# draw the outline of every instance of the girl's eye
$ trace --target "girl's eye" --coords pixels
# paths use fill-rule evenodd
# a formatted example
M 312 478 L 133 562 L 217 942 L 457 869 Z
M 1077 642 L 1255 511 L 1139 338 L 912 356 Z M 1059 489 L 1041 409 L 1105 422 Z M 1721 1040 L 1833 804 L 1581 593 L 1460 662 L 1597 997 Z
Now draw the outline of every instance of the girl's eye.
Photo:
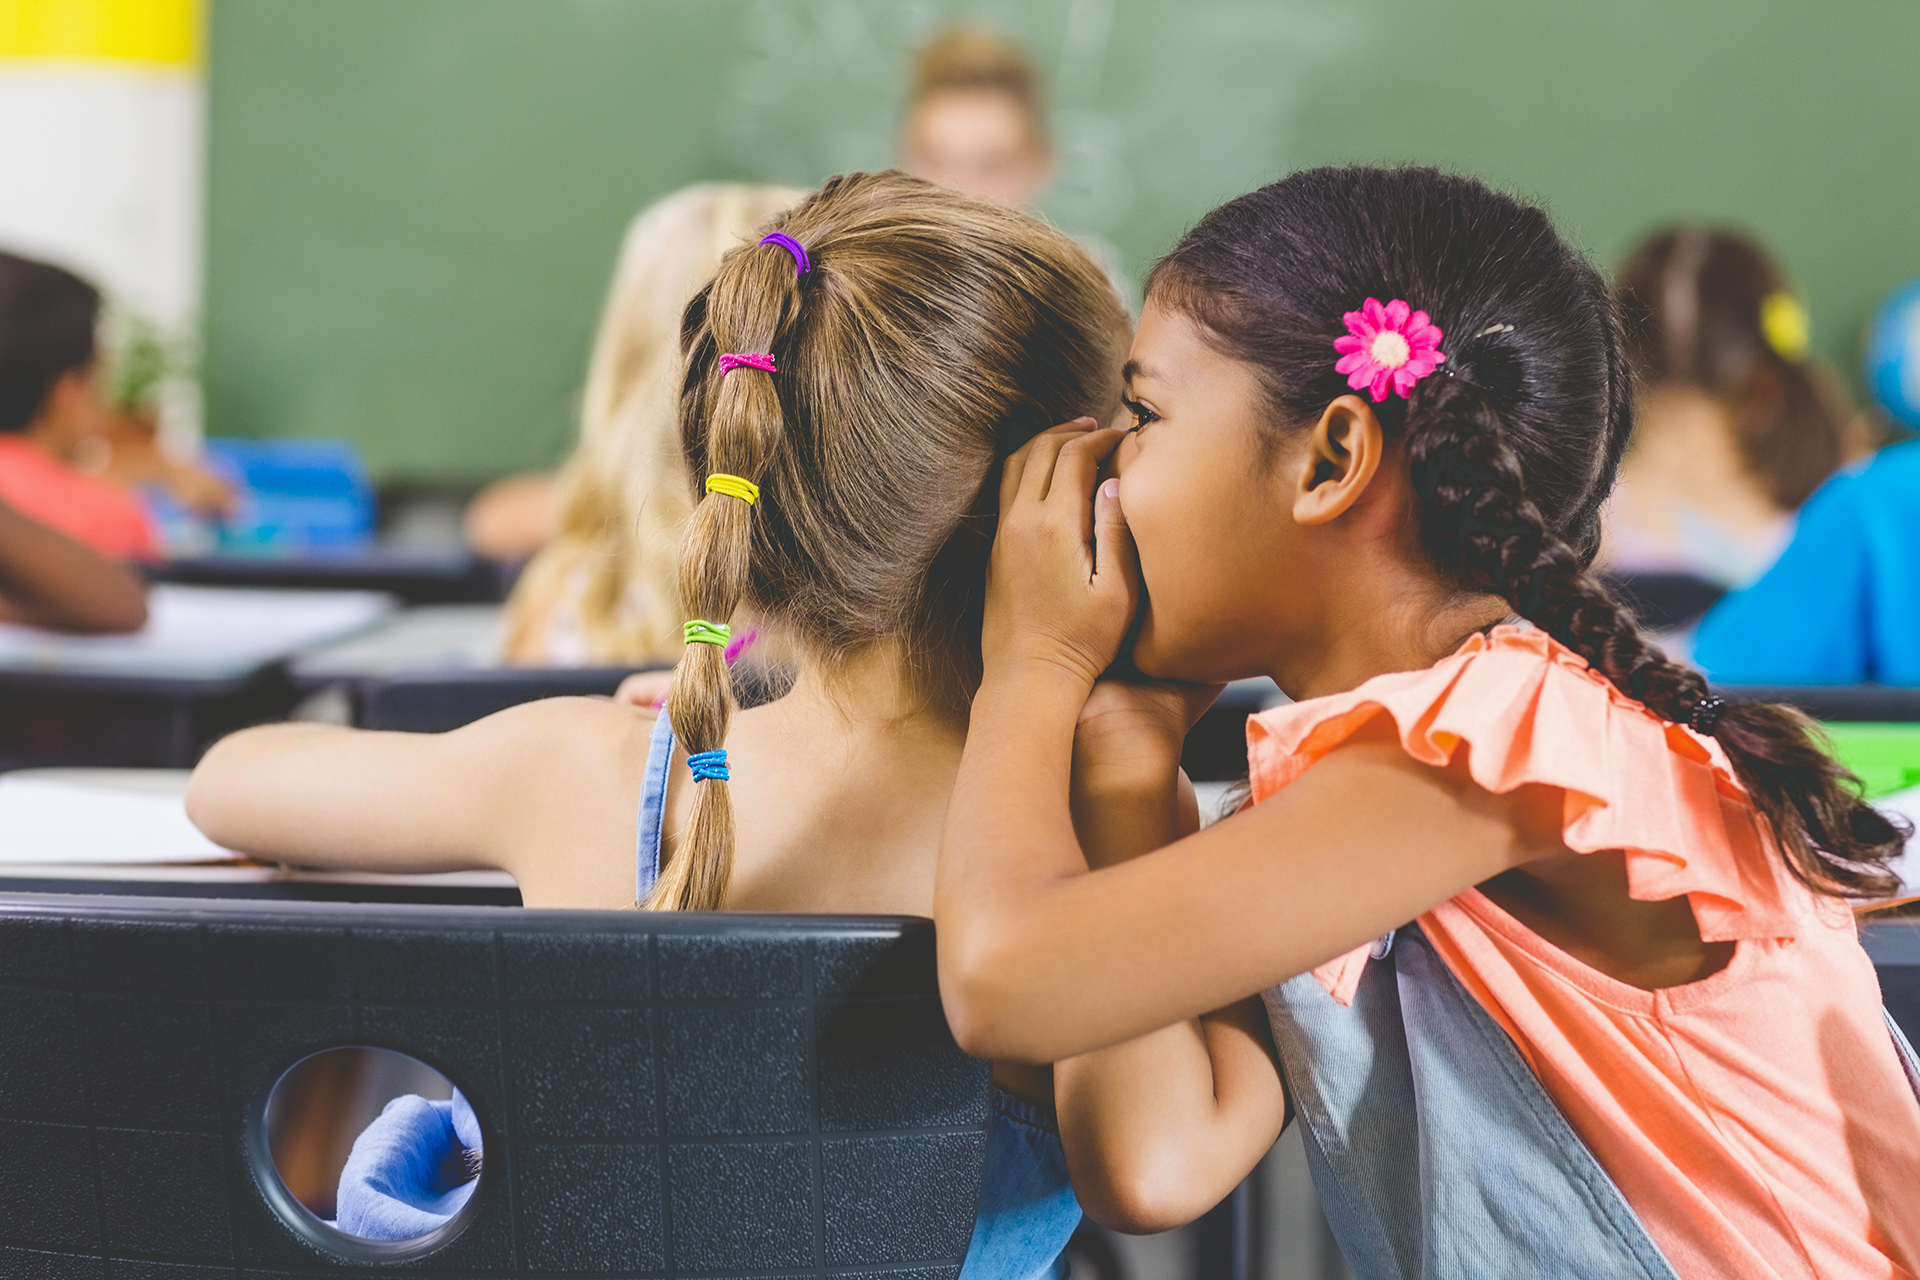
M 1122 396 L 1122 406 L 1134 419 L 1134 430 L 1138 430 L 1152 422 L 1159 421 L 1159 415 L 1140 402 Z

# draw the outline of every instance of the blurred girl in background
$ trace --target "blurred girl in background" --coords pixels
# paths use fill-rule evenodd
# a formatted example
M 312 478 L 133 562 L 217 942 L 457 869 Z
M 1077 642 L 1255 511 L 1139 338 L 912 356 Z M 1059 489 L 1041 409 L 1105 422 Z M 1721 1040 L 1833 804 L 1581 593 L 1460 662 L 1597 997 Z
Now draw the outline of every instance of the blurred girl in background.
M 1734 232 L 1681 227 L 1661 231 L 1636 248 L 1620 273 L 1619 288 L 1637 386 L 1637 425 L 1609 511 L 1604 563 L 1611 573 L 1686 573 L 1728 588 L 1751 582 L 1773 562 L 1791 534 L 1792 514 L 1827 476 L 1865 445 L 1849 438 L 1847 410 L 1835 382 L 1808 355 L 1808 315 L 1764 249 Z
M 677 575 L 681 538 L 696 498 L 679 442 L 680 322 L 688 301 L 711 278 L 722 257 L 803 194 L 793 189 L 716 183 L 692 186 L 662 199 L 635 219 L 626 235 L 590 359 L 578 447 L 554 482 L 544 483 L 535 501 L 559 511 L 554 538 L 529 562 L 508 603 L 506 654 L 510 661 L 562 665 L 672 662 L 682 649 Z

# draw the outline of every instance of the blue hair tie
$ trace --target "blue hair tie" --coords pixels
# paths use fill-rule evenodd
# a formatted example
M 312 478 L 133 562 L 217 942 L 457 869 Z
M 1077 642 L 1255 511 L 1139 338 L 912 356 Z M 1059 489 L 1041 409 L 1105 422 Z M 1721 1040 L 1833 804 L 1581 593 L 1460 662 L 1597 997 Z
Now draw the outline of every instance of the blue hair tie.
M 724 748 L 714 750 L 689 754 L 687 761 L 695 781 L 706 781 L 711 780 L 728 781 L 730 776 Z

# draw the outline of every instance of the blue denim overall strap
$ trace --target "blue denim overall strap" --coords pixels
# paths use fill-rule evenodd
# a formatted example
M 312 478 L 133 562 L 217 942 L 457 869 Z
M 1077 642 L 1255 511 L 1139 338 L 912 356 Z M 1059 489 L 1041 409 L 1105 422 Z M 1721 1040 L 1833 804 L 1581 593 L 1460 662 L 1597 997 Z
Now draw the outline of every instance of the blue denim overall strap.
M 1920 1098 L 1920 1056 L 1903 1031 L 1888 1011 L 1883 1008 L 1883 1013 L 1907 1078 L 1917 1097 Z
M 986 1172 L 972 1238 L 960 1274 L 960 1280 L 1066 1280 L 1066 1248 L 1083 1215 L 1070 1185 L 1056 1117 L 1052 1107 L 1021 1098 L 995 1087 L 991 1091 Z
M 1383 957 L 1367 964 L 1351 1007 L 1340 1004 L 1308 973 L 1264 993 L 1292 1107 L 1303 1126 L 1308 1163 L 1326 1218 L 1357 1280 L 1674 1280 L 1675 1273 L 1625 1198 L 1558 1109 L 1509 1037 L 1447 968 L 1417 925 L 1399 929 Z
M 657 715 L 650 739 L 637 826 L 636 902 L 644 902 L 657 879 L 660 868 L 667 783 L 675 747 L 675 741 L 669 717 L 663 707 Z

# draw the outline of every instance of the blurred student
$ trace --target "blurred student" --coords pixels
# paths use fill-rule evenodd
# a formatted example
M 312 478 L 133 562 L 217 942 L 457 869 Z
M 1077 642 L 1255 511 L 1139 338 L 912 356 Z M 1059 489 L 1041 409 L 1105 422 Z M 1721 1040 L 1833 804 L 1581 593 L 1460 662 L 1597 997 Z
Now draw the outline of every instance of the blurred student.
M 1777 267 L 1759 244 L 1735 232 L 1681 226 L 1655 234 L 1630 254 L 1617 289 L 1628 324 L 1628 342 L 1637 384 L 1636 427 L 1608 513 L 1603 567 L 1614 573 L 1681 572 L 1727 587 L 1743 586 L 1761 574 L 1788 542 L 1796 509 L 1849 455 L 1848 416 L 1835 382 L 1808 357 L 1808 318 Z
M 58 267 L 0 251 L 0 500 L 103 554 L 120 559 L 151 560 L 159 555 L 155 532 L 138 500 L 126 489 L 76 469 L 71 459 L 90 447 L 104 449 L 112 419 L 98 389 L 96 333 L 101 297 L 93 285 Z
M 916 176 L 1014 208 L 1031 206 L 1050 183 L 1057 167 L 1048 136 L 1039 75 L 1023 51 L 1006 38 L 977 27 L 954 27 L 935 37 L 916 53 L 902 143 L 904 167 Z
M 687 303 L 712 276 L 725 253 L 752 240 L 754 232 L 803 194 L 796 189 L 703 183 L 667 196 L 637 217 L 627 231 L 591 355 L 582 409 L 579 445 L 539 501 L 559 514 L 551 540 L 530 560 L 508 602 L 506 655 L 510 661 L 562 665 L 673 662 L 682 648 L 677 577 L 681 537 L 697 496 L 681 449 L 678 414 L 682 375 L 679 328 Z M 525 477 L 504 484 L 532 485 Z
M 911 174 L 1012 208 L 1031 208 L 1052 182 L 1058 168 L 1049 135 L 1041 77 L 1030 58 L 1017 44 L 988 29 L 965 25 L 946 29 L 921 46 L 914 57 L 906 115 L 901 134 L 902 165 Z M 1138 313 L 1139 291 L 1114 246 L 1100 236 L 1078 233 L 1074 236 L 1102 267 L 1129 310 Z
M 1807 685 L 1870 683 L 1920 687 L 1920 441 L 1885 447 L 1868 462 L 1834 477 L 1804 505 L 1792 542 L 1769 571 L 1754 584 L 1721 600 L 1702 620 L 1695 641 L 1693 659 L 1714 680 L 1730 684 Z
M 146 589 L 141 577 L 122 565 L 0 502 L 0 622 L 30 625 L 64 631 L 105 633 L 135 631 L 146 622 Z
M 252 728 L 216 744 L 196 771 L 186 799 L 191 818 L 225 847 L 308 865 L 416 870 L 485 866 L 513 873 L 528 906 L 928 914 L 939 841 L 980 669 L 981 612 L 1001 459 L 1060 419 L 1116 413 L 1127 317 L 1096 262 L 1067 236 L 1029 216 L 891 172 L 840 176 L 775 220 L 773 234 L 729 254 L 686 312 L 681 432 L 687 466 L 700 485 L 681 553 L 677 621 L 685 643 L 664 712 L 593 699 L 552 699 L 511 709 L 445 735 L 378 733 L 301 723 Z M 988 1176 L 970 1276 L 1047 1275 L 1080 1217 L 1044 1104 L 1006 1095 L 995 1104 Z M 737 713 L 723 648 L 743 607 L 791 637 L 801 659 L 793 689 L 776 702 Z

